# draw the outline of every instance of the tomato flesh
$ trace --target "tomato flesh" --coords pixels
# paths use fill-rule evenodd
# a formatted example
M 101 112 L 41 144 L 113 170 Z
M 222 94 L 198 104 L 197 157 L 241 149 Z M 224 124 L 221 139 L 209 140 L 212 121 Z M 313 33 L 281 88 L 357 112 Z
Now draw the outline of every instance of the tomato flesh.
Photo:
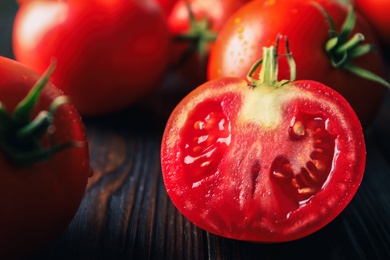
M 250 89 L 244 80 L 222 78 L 204 84 L 191 93 L 176 107 L 168 121 L 163 138 L 161 155 L 163 175 L 168 194 L 181 213 L 198 226 L 212 233 L 226 237 L 243 240 L 261 242 L 276 242 L 294 240 L 313 233 L 334 219 L 347 205 L 357 190 L 363 175 L 365 163 L 365 151 L 363 135 L 359 121 L 351 108 L 339 94 L 329 95 L 323 84 L 307 81 L 291 83 L 279 89 L 261 86 L 257 89 Z

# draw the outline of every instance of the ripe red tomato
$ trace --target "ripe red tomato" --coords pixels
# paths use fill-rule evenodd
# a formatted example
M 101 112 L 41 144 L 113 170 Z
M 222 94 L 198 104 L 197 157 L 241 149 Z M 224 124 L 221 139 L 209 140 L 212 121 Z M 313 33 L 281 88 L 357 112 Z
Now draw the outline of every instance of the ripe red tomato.
M 176 68 L 185 79 L 190 82 L 195 86 L 206 81 L 206 69 L 207 61 L 210 49 L 219 31 L 223 24 L 232 13 L 250 0 L 215 0 L 211 1 L 205 0 L 177 0 L 167 18 L 168 27 L 174 38 L 174 44 L 172 54 L 172 62 Z
M 82 120 L 74 106 L 61 100 L 62 93 L 50 83 L 46 84 L 39 94 L 37 102 L 28 102 L 21 106 L 17 106 L 39 79 L 39 75 L 15 61 L 0 56 L 0 195 L 0 259 L 14 259 L 18 257 L 27 256 L 50 242 L 63 232 L 74 216 L 81 202 L 86 186 L 88 178 L 92 173 L 89 163 L 88 145 Z M 58 145 L 71 144 L 68 142 L 78 142 L 58 150 L 50 150 Z M 37 119 L 38 124 L 30 123 L 33 118 Z M 56 108 L 53 112 L 44 112 Z
M 364 171 L 366 157 L 364 139 L 360 123 L 354 111 L 342 96 L 330 88 L 318 82 L 307 80 L 296 81 L 283 84 L 274 84 L 272 76 L 266 72 L 263 81 L 253 81 L 249 88 L 246 80 L 238 78 L 221 78 L 207 82 L 193 91 L 183 99 L 173 111 L 167 123 L 162 140 L 161 155 L 162 172 L 167 192 L 174 204 L 182 214 L 199 227 L 217 235 L 240 240 L 260 242 L 277 242 L 293 240 L 306 236 L 318 230 L 334 219 L 348 204 L 359 187 Z
M 387 46 L 390 46 L 390 14 L 389 16 L 390 10 L 390 1 L 382 0 L 353 0 L 354 5 L 355 5 L 357 10 L 372 24 L 376 31 Z
M 228 20 L 222 28 L 211 52 L 208 67 L 208 78 L 213 79 L 223 76 L 230 76 L 245 78 L 251 66 L 262 54 L 262 47 L 271 45 L 279 33 L 288 36 L 292 51 L 297 64 L 297 79 L 309 79 L 318 81 L 333 88 L 347 99 L 355 110 L 363 125 L 366 125 L 373 120 L 382 104 L 386 88 L 378 83 L 364 79 L 348 71 L 344 68 L 337 68 L 333 67 L 325 48 L 329 38 L 330 27 L 328 21 L 318 8 L 310 1 L 293 0 L 289 1 L 276 0 L 272 1 L 263 0 L 250 2 L 235 12 Z M 387 77 L 383 57 L 376 52 L 371 52 L 350 61 L 347 65 L 354 64 L 383 78 Z M 331 17 L 338 33 L 348 14 L 346 7 L 333 1 L 323 1 L 317 0 Z M 376 36 L 363 18 L 357 13 L 356 22 L 351 35 L 359 32 L 363 34 L 367 43 L 378 45 Z M 283 76 L 289 73 L 287 65 L 281 64 L 280 69 L 280 75 Z
M 38 72 L 42 73 L 48 66 L 53 57 L 57 59 L 58 65 L 55 73 L 52 78 L 53 83 L 71 97 L 79 112 L 85 115 L 93 115 L 106 114 L 122 109 L 139 101 L 158 86 L 168 65 L 169 47 L 169 33 L 160 8 L 154 1 L 120 0 L 107 1 L 103 0 L 87 0 L 83 1 L 32 1 L 22 4 L 15 18 L 13 41 L 14 52 L 17 60 Z

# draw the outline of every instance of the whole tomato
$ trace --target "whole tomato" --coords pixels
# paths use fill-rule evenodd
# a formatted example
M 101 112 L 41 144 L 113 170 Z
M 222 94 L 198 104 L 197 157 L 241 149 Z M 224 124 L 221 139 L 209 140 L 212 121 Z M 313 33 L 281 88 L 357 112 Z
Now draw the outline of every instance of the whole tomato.
M 41 77 L 30 69 L 11 59 L 0 57 L 0 208 L 0 259 L 17 259 L 28 256 L 45 246 L 63 232 L 74 216 L 82 200 L 87 183 L 87 179 L 92 173 L 89 163 L 89 155 L 87 139 L 81 118 L 76 109 L 52 83 L 46 83 L 48 75 Z
M 332 221 L 348 204 L 359 187 L 364 173 L 366 154 L 362 127 L 353 109 L 341 95 L 321 83 L 309 80 L 289 81 L 276 81 L 276 50 L 272 46 L 264 50 L 262 73 L 259 80 L 250 79 L 250 85 L 242 78 L 224 77 L 209 81 L 195 89 L 180 102 L 169 117 L 163 136 L 161 150 L 162 173 L 167 192 L 177 209 L 192 222 L 199 227 L 217 235 L 234 239 L 258 242 L 282 242 L 298 239 L 313 233 Z
M 367 125 L 373 120 L 381 106 L 386 89 L 383 85 L 390 86 L 384 79 L 386 75 L 385 65 L 379 49 L 366 53 L 370 44 L 378 47 L 378 42 L 372 29 L 363 17 L 345 6 L 332 1 L 323 1 L 317 0 L 318 5 L 310 1 L 293 0 L 289 1 L 278 0 L 272 1 L 260 0 L 250 2 L 238 10 L 230 17 L 221 30 L 211 52 L 208 67 L 208 78 L 213 79 L 223 76 L 230 76 L 245 78 L 252 65 L 262 54 L 262 48 L 271 44 L 278 34 L 287 35 L 297 64 L 297 79 L 309 79 L 318 81 L 334 89 L 345 97 L 355 110 L 363 125 Z M 282 77 L 289 73 L 289 68 L 284 64 L 280 64 L 279 72 Z M 363 77 L 368 74 L 379 76 L 374 80 L 369 80 Z M 331 27 L 328 17 L 332 20 L 335 28 Z
M 181 76 L 190 83 L 194 87 L 206 81 L 207 61 L 210 49 L 213 44 L 220 29 L 229 16 L 240 7 L 251 0 L 177 0 L 167 18 L 167 22 L 170 33 L 173 35 L 174 42 L 172 54 L 172 61 L 174 68 L 178 70 Z
M 390 1 L 382 0 L 353 0 L 353 3 L 358 11 L 370 22 L 375 29 L 379 36 L 382 41 L 388 46 L 390 46 L 390 14 L 389 16 L 390 10 Z
M 122 109 L 139 101 L 149 94 L 152 90 L 158 87 L 168 65 L 169 47 L 170 38 L 161 9 L 154 1 L 122 0 L 104 1 L 106 0 L 60 1 L 31 1 L 21 4 L 15 19 L 13 38 L 13 46 L 16 59 L 39 73 L 43 72 L 53 58 L 57 60 L 58 65 L 55 73 L 52 78 L 53 83 L 72 99 L 79 112 L 85 115 L 97 115 L 110 113 Z

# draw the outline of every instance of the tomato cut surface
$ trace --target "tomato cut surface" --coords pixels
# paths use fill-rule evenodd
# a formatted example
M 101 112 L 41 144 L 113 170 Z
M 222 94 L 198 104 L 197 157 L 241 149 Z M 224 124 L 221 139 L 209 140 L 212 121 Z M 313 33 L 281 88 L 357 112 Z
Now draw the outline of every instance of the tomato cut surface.
M 182 136 L 193 136 L 193 140 L 182 139 L 182 143 L 180 145 L 185 155 L 184 159 L 186 175 L 189 179 L 189 184 L 195 183 L 208 176 L 216 172 L 218 164 L 230 142 L 230 128 L 231 128 L 229 120 L 224 116 L 220 102 L 210 101 L 196 107 L 192 116 L 188 119 L 190 120 L 181 133 Z
M 180 212 L 199 227 L 217 235 L 235 239 L 260 242 L 276 242 L 294 240 L 308 235 L 323 227 L 337 216 L 348 204 L 357 190 L 362 179 L 365 166 L 365 145 L 361 127 L 357 116 L 343 97 L 324 85 L 314 81 L 298 81 L 289 83 L 280 87 L 275 87 L 264 84 L 251 88 L 245 80 L 234 78 L 221 78 L 206 83 L 197 88 L 181 101 L 171 115 L 167 123 L 162 142 L 161 159 L 164 180 L 168 194 Z

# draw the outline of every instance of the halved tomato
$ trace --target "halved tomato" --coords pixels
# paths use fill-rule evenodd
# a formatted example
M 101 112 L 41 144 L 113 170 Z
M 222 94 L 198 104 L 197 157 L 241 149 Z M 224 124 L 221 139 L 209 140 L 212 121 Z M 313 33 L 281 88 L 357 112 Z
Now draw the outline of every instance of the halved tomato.
M 277 242 L 293 240 L 306 236 L 320 229 L 334 219 L 349 203 L 360 185 L 365 167 L 366 152 L 362 128 L 354 110 L 341 95 L 319 82 L 307 80 L 293 81 L 277 81 L 275 48 L 265 48 L 261 75 L 259 81 L 249 77 L 250 84 L 239 78 L 220 78 L 201 85 L 182 100 L 174 110 L 167 123 L 162 141 L 161 158 L 163 176 L 168 194 L 180 212 L 199 227 L 218 235 L 235 239 L 259 242 Z

